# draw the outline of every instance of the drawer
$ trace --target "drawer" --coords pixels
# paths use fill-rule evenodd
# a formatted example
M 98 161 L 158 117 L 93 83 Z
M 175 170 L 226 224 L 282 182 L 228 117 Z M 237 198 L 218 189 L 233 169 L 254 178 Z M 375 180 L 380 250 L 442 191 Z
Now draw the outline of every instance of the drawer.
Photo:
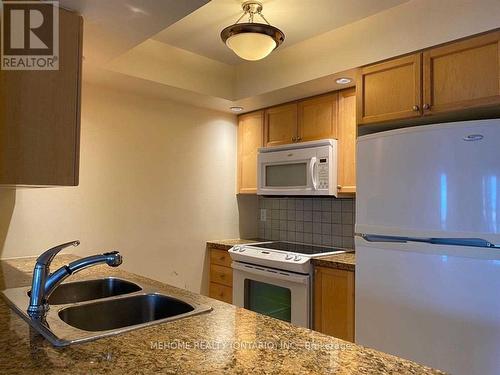
M 210 282 L 213 282 L 232 287 L 232 270 L 231 268 L 213 264 L 211 264 L 210 267 Z
M 215 249 L 211 249 L 210 252 L 210 262 L 211 264 L 215 264 L 227 267 L 231 267 L 232 260 L 229 252 L 224 250 Z
M 209 290 L 209 295 L 210 297 L 224 302 L 231 303 L 232 303 L 232 288 L 227 286 L 222 285 L 215 283 L 210 283 Z

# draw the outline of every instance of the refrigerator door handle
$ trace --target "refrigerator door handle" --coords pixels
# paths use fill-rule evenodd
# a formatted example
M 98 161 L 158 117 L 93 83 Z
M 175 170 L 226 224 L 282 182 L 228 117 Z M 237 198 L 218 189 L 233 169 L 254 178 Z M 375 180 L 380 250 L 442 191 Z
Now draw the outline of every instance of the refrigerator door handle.
M 499 248 L 500 250 L 500 245 L 496 245 L 486 240 L 479 238 L 424 238 L 414 237 L 392 236 L 381 235 L 365 234 L 359 234 L 362 238 L 369 242 L 393 242 L 397 243 L 416 242 L 433 244 L 440 245 L 465 246 L 473 247 L 492 248 Z

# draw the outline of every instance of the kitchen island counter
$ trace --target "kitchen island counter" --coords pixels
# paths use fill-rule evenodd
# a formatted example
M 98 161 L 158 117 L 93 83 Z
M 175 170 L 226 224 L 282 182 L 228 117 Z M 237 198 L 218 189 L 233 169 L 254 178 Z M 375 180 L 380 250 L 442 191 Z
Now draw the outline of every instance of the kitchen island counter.
M 62 348 L 56 348 L 30 329 L 28 325 L 0 299 L 0 345 L 2 352 L 0 359 L 0 374 L 45 374 L 110 373 L 114 374 L 145 373 L 179 374 L 184 373 L 227 373 L 362 374 L 442 374 L 442 372 L 425 367 L 409 361 L 350 343 L 218 301 L 184 290 L 148 279 L 119 269 L 112 269 L 106 266 L 97 266 L 73 275 L 68 281 L 109 276 L 114 276 L 155 286 L 162 293 L 208 305 L 214 307 L 211 312 L 137 330 L 115 336 Z M 0 261 L 0 289 L 30 285 L 34 257 Z M 62 255 L 55 259 L 54 268 L 76 258 Z

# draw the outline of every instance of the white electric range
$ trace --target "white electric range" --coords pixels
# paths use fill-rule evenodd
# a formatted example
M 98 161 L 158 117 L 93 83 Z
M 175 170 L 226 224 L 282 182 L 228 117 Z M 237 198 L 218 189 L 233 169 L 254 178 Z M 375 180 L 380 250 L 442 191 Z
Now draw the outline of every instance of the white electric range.
M 281 241 L 270 241 L 243 245 L 237 245 L 229 250 L 233 261 L 233 303 L 238 306 L 299 325 L 310 329 L 312 325 L 312 270 L 311 259 L 328 255 L 345 253 L 346 250 L 336 248 Z

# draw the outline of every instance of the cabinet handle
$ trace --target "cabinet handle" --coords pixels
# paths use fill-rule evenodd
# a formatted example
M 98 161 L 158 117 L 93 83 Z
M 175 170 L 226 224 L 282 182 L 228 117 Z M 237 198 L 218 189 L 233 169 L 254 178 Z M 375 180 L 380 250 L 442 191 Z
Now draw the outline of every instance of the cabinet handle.
M 342 189 L 342 185 L 338 185 L 337 188 L 337 189 L 341 190 Z
M 297 138 L 296 137 L 292 137 L 292 142 L 296 142 L 297 140 Z
M 295 140 L 300 141 L 303 139 L 300 137 L 299 137 Z
M 414 105 L 412 108 L 412 110 L 416 112 L 420 110 L 418 109 L 420 109 L 418 105 Z
M 430 110 L 431 106 L 431 105 L 426 103 L 426 104 L 423 105 L 423 109 L 426 110 Z

